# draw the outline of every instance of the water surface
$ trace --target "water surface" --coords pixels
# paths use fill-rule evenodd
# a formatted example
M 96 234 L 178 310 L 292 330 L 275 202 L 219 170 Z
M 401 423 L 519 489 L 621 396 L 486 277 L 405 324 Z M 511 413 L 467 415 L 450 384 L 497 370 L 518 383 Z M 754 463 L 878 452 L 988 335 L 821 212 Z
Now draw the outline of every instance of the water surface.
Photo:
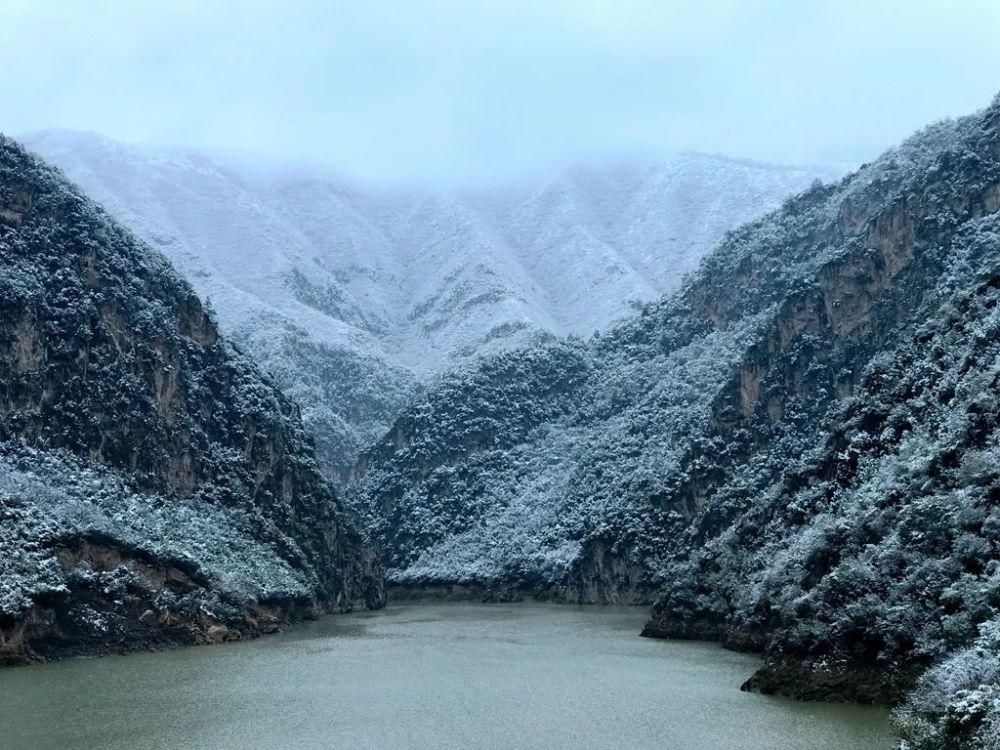
M 891 750 L 893 742 L 884 710 L 800 702 L 741 693 L 737 686 L 754 671 L 757 659 L 709 645 L 637 638 L 647 610 L 565 606 L 448 604 L 395 606 L 381 612 L 332 617 L 253 642 L 69 662 L 0 671 L 0 749 L 9 750 L 365 750 L 583 749 L 634 750 Z

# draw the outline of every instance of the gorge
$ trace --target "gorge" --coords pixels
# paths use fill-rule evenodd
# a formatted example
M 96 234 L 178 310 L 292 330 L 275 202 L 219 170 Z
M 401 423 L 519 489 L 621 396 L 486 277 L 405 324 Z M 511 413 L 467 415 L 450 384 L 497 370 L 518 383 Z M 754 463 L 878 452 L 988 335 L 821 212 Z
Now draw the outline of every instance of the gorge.
M 891 750 L 893 740 L 885 712 L 875 708 L 795 702 L 739 692 L 733 685 L 752 671 L 754 659 L 716 647 L 635 638 L 646 612 L 638 609 L 524 605 L 414 605 L 329 618 L 254 642 L 66 663 L 0 672 L 0 723 L 6 747 L 71 750 L 142 750 L 182 746 L 190 750 L 227 747 L 292 747 L 309 750 L 344 747 L 425 749 L 543 747 L 555 750 L 589 747 L 779 750 Z
M 318 323 L 356 343 L 391 325 L 344 301 L 398 277 L 359 270 L 350 278 L 298 253 L 247 254 L 242 287 L 212 268 L 201 281 L 225 292 L 226 325 L 163 256 L 113 219 L 59 173 L 10 139 L 0 139 L 0 655 L 5 664 L 247 638 L 327 613 L 382 607 L 389 597 L 557 602 L 563 610 L 536 605 L 408 607 L 303 626 L 271 641 L 204 652 L 204 660 L 263 659 L 262 669 L 302 669 L 302 660 L 357 675 L 365 670 L 369 637 L 390 665 L 407 653 L 410 670 L 449 663 L 440 642 L 483 639 L 483 650 L 456 648 L 459 672 L 510 657 L 491 625 L 500 621 L 512 642 L 549 648 L 536 672 L 566 664 L 566 649 L 626 654 L 613 670 L 599 658 L 588 668 L 613 672 L 607 690 L 644 685 L 644 705 L 656 705 L 656 680 L 692 679 L 691 653 L 734 678 L 732 698 L 707 691 L 739 721 L 734 701 L 755 700 L 756 708 L 797 705 L 737 691 L 894 707 L 894 726 L 910 750 L 993 749 L 1000 734 L 1000 218 L 1000 98 L 978 113 L 932 125 L 847 177 L 799 190 L 775 210 L 727 233 L 684 279 L 671 276 L 627 315 L 623 295 L 591 284 L 563 309 L 587 310 L 590 295 L 615 299 L 599 312 L 602 333 L 539 323 L 555 305 L 521 328 L 489 315 L 507 341 L 483 344 L 480 326 L 461 315 L 530 298 L 491 268 L 485 288 L 445 273 L 450 286 L 407 308 L 416 320 L 449 295 L 453 317 L 424 329 L 428 350 L 445 349 L 430 375 L 376 356 L 378 374 L 349 365 L 368 389 L 392 379 L 382 406 L 364 409 L 349 397 L 322 419 L 353 423 L 351 438 L 327 443 L 294 403 L 299 382 L 280 369 L 291 311 L 309 336 Z M 813 746 L 864 747 L 891 740 L 882 715 L 851 740 L 849 728 L 818 730 Z M 45 674 L 95 674 L 94 662 L 0 674 L 0 684 L 45 692 Z M 331 364 L 310 372 L 311 406 L 319 409 L 344 370 Z M 196 657 L 173 653 L 115 661 L 124 670 L 165 669 Z M 763 660 L 681 644 L 666 660 L 664 639 L 715 641 Z M 604 629 L 616 621 L 652 637 L 624 646 Z M 646 605 L 649 618 L 607 610 L 568 609 L 575 604 Z M 761 726 L 757 747 L 782 747 L 802 739 Z M 458 228 L 497 238 L 462 208 L 449 207 Z M 461 344 L 428 342 L 437 330 L 471 333 Z M 559 673 L 537 690 L 557 695 L 575 679 Z M 668 730 L 638 726 L 635 747 Z M 418 200 L 400 235 L 417 236 Z M 211 182 L 242 183 L 203 163 Z M 530 251 L 541 256 L 552 236 L 542 229 Z M 29 721 L 16 730 L 26 744 L 41 730 Z M 561 626 L 570 629 L 568 645 L 544 634 Z M 274 664 L 283 644 L 291 644 L 291 662 Z M 311 216 L 296 231 L 324 234 Z M 355 458 L 364 432 L 380 433 Z M 649 668 L 615 672 L 634 658 Z

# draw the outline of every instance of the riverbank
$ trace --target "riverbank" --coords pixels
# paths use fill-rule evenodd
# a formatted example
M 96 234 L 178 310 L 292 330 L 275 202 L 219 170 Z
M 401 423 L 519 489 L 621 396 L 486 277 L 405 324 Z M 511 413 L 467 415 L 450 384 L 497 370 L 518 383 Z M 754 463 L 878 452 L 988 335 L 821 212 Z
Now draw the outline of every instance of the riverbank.
M 651 589 L 637 588 L 626 590 L 611 588 L 589 591 L 557 584 L 536 584 L 514 585 L 506 583 L 490 584 L 474 582 L 400 582 L 390 580 L 385 584 L 388 601 L 415 603 L 473 602 L 480 603 L 510 603 L 531 602 L 576 605 L 621 606 L 651 606 L 655 600 L 655 591 Z

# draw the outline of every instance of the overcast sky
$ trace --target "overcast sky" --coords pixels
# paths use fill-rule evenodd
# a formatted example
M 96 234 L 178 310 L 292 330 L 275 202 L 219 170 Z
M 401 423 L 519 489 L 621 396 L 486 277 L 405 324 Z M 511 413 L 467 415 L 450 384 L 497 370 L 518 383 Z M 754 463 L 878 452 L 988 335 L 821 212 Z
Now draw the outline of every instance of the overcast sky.
M 440 2 L 417 0 L 255 0 L 237 3 L 220 0 L 0 0 L 0 130 L 13 134 L 54 127 L 97 131 L 122 140 L 253 153 L 263 157 L 320 161 L 348 173 L 375 180 L 480 181 L 616 151 L 657 154 L 687 148 L 781 162 L 857 162 L 871 157 L 925 123 L 984 107 L 1000 88 L 1000 2 L 911 0 L 767 1 L 515 0 Z

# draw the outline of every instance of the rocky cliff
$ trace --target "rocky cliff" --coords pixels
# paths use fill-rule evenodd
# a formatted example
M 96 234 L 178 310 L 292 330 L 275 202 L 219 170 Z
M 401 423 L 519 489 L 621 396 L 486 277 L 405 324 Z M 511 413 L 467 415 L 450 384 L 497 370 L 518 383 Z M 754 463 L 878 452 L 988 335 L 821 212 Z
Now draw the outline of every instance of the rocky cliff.
M 296 408 L 243 354 L 219 334 L 213 316 L 163 257 L 138 241 L 58 174 L 7 138 L 0 139 L 0 567 L 0 660 L 8 663 L 70 654 L 242 637 L 274 628 L 286 618 L 383 602 L 381 571 L 319 472 Z
M 997 683 L 996 655 L 976 660 L 964 652 L 983 652 L 998 607 L 997 402 L 996 296 L 1000 279 L 1000 99 L 980 114 L 932 126 L 840 182 L 813 188 L 786 202 L 781 210 L 729 234 L 686 285 L 608 333 L 505 355 L 449 377 L 408 411 L 359 465 L 351 495 L 384 555 L 396 585 L 479 588 L 492 596 L 514 591 L 575 601 L 657 601 L 647 635 L 722 639 L 734 647 L 764 651 L 767 663 L 746 687 L 803 696 L 898 703 L 922 679 L 922 698 L 899 715 L 914 746 L 941 746 L 959 725 L 969 738 L 1000 716 L 989 686 Z

